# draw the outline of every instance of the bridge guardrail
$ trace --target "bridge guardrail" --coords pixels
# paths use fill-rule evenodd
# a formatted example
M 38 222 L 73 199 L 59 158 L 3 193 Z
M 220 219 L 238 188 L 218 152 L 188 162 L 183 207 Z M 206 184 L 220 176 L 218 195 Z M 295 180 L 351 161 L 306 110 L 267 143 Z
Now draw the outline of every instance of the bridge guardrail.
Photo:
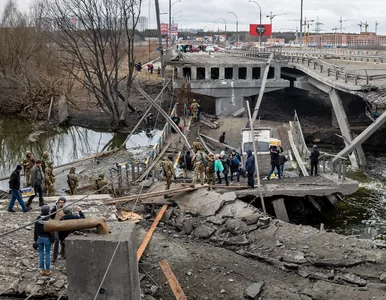
M 325 62 L 317 58 L 307 55 L 303 53 L 290 53 L 279 51 L 266 52 L 260 51 L 264 49 L 259 49 L 256 51 L 223 51 L 227 53 L 240 54 L 247 57 L 251 57 L 262 58 L 267 59 L 272 52 L 274 53 L 274 59 L 279 61 L 284 60 L 290 63 L 296 64 L 300 64 L 314 70 L 319 73 L 324 74 L 337 80 L 343 80 L 345 83 L 352 82 L 356 85 L 369 85 L 371 81 L 378 80 L 386 78 L 386 74 L 368 75 L 369 74 L 364 75 L 358 74 L 352 71 L 348 71 L 343 68 L 342 67 Z

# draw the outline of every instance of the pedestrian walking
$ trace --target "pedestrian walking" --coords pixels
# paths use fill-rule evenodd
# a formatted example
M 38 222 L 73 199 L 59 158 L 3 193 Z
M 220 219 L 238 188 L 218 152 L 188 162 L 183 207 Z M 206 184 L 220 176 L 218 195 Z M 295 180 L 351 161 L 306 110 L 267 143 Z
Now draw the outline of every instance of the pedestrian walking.
M 210 152 L 207 158 L 207 161 L 206 174 L 208 186 L 208 192 L 211 188 L 210 187 L 210 185 L 212 185 L 214 190 L 216 189 L 215 186 L 216 182 L 215 173 L 215 163 L 214 154 Z
M 288 160 L 286 156 L 287 155 L 281 154 L 280 153 L 279 160 L 280 168 L 280 172 L 282 179 L 284 176 L 284 168 L 285 162 L 289 161 Z
M 262 178 L 269 181 L 271 176 L 274 173 L 275 169 L 277 170 L 279 178 L 281 178 L 280 165 L 280 153 L 284 151 L 282 149 L 279 145 L 279 149 L 277 146 L 274 145 L 269 148 L 270 153 L 271 165 L 271 169 L 267 176 L 268 177 Z
M 8 207 L 8 212 L 14 212 L 16 211 L 13 209 L 16 199 L 24 212 L 28 212 L 31 208 L 27 208 L 22 198 L 20 191 L 20 174 L 22 170 L 22 166 L 21 165 L 17 165 L 16 169 L 13 171 L 10 177 L 9 184 L 9 189 L 11 194 L 11 198 L 10 203 Z
M 311 163 L 311 177 L 315 171 L 315 176 L 317 176 L 318 170 L 319 157 L 320 153 L 319 153 L 317 145 L 313 145 L 313 146 L 310 157 Z
M 235 172 L 236 174 L 236 178 L 238 183 L 239 181 L 240 172 L 239 172 L 241 161 L 240 155 L 235 151 L 237 150 L 232 150 L 232 151 L 229 157 L 230 159 L 231 166 L 230 167 L 230 180 L 233 181 L 233 176 Z
M 51 245 L 54 241 L 54 233 L 44 232 L 44 225 L 49 219 L 48 214 L 49 216 L 50 208 L 48 205 L 43 205 L 41 209 L 41 215 L 37 217 L 37 221 L 35 223 L 34 237 L 34 241 L 37 242 L 38 247 L 39 251 L 39 258 L 40 274 L 44 276 L 49 276 L 53 273 L 50 268 L 50 257 Z
M 76 195 L 77 193 L 77 189 L 79 182 L 78 176 L 75 173 L 76 168 L 73 165 L 70 169 L 69 173 L 67 176 L 67 182 L 70 190 L 70 194 L 72 195 Z
M 225 143 L 225 134 L 227 133 L 223 132 L 220 136 L 219 138 L 219 142 L 223 144 Z
M 190 107 L 191 109 L 193 120 L 198 120 L 199 118 L 198 113 L 200 105 L 197 103 L 195 99 L 193 99 L 193 102 Z
M 62 196 L 57 201 L 51 211 L 51 218 L 55 220 L 60 220 L 64 215 L 63 208 L 66 202 L 66 198 Z M 63 243 L 59 240 L 59 232 L 54 232 L 54 247 L 52 263 L 54 264 L 57 260 L 59 252 L 59 243 L 61 249 L 60 253 L 63 258 L 64 256 L 64 247 Z
M 31 169 L 31 184 L 34 190 L 34 194 L 30 196 L 27 202 L 27 208 L 29 209 L 31 206 L 33 200 L 38 193 L 39 196 L 39 206 L 41 207 L 45 204 L 43 196 L 43 190 L 42 185 L 44 181 L 44 178 L 41 166 L 41 162 L 40 160 L 36 160 L 35 166 Z
M 166 185 L 165 190 L 170 190 L 170 188 L 172 181 L 172 177 L 173 175 L 175 181 L 176 179 L 176 177 L 173 165 L 173 154 L 169 154 L 168 157 L 168 159 L 163 162 L 163 169 L 164 175 L 166 178 Z M 170 198 L 170 196 L 166 194 L 165 193 L 164 198 Z
M 215 159 L 215 164 L 214 162 L 215 168 L 215 173 L 217 174 L 218 184 L 220 184 L 222 183 L 221 176 L 222 171 L 223 173 L 224 168 L 220 159 L 220 155 L 218 154 L 216 154 Z
M 251 150 L 247 150 L 247 158 L 245 168 L 247 173 L 248 181 L 248 186 L 253 189 L 254 189 L 254 174 L 256 170 L 255 167 L 255 158 L 253 154 L 252 156 L 252 152 Z
M 222 163 L 223 167 L 223 173 L 226 185 L 227 186 L 229 186 L 228 176 L 230 169 L 230 165 L 231 163 L 229 158 L 225 155 L 225 151 L 222 151 L 220 154 L 220 159 Z
M 193 179 L 192 183 L 190 187 L 194 188 L 197 180 L 199 175 L 200 177 L 200 181 L 201 185 L 204 185 L 204 180 L 206 164 L 206 159 L 204 154 L 203 151 L 199 151 L 193 156 L 192 161 L 193 166 L 194 164 L 194 170 Z

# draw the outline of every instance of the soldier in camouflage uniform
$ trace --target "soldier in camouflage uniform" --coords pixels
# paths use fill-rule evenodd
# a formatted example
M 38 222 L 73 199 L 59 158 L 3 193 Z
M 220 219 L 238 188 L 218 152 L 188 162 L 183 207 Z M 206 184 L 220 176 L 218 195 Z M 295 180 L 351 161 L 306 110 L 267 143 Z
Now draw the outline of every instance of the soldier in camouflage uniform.
M 44 175 L 45 183 L 45 189 L 48 196 L 55 196 L 55 189 L 54 184 L 56 179 L 53 173 L 53 162 L 48 162 L 47 161 Z
M 194 153 L 197 153 L 199 151 L 203 151 L 204 149 L 200 142 L 199 143 L 199 139 L 198 136 L 194 142 L 193 141 L 192 148 Z
M 172 181 L 172 175 L 176 180 L 176 176 L 174 171 L 173 162 L 173 154 L 169 154 L 168 156 L 168 160 L 165 160 L 163 163 L 163 169 L 164 175 L 166 178 L 166 186 L 165 190 L 170 190 L 170 188 Z M 170 196 L 166 194 L 165 193 L 164 198 L 170 198 Z
M 44 151 L 41 159 L 42 163 L 42 167 L 41 165 L 44 175 L 45 173 L 45 171 L 47 166 L 49 162 L 49 153 L 46 151 Z
M 70 189 L 70 193 L 71 195 L 75 195 L 77 193 L 77 189 L 79 180 L 76 174 L 75 173 L 76 168 L 72 166 L 68 175 L 67 176 L 67 182 Z
M 191 105 L 191 111 L 193 119 L 194 120 L 198 120 L 198 112 L 200 105 L 195 101 L 197 100 L 193 99 L 193 103 Z
M 99 173 L 98 178 L 95 182 L 96 182 L 96 189 L 98 192 L 98 194 L 109 194 L 110 192 L 110 191 L 107 185 L 108 183 L 108 182 L 104 180 L 105 175 L 104 174 L 100 174 Z
M 23 165 L 26 178 L 26 186 L 30 186 L 31 184 L 31 170 L 32 168 L 35 164 L 35 159 L 31 151 L 27 150 L 29 151 L 26 151 L 26 158 L 22 161 L 22 165 Z
M 210 152 L 207 158 L 206 174 L 207 180 L 208 185 L 212 185 L 215 186 L 215 180 L 216 182 L 215 173 L 214 158 L 214 154 Z M 208 187 L 208 192 L 210 189 L 210 187 Z M 213 189 L 216 189 L 214 186 Z
M 192 161 L 193 165 L 194 163 L 194 170 L 193 181 L 191 187 L 194 188 L 199 174 L 200 174 L 201 185 L 204 185 L 204 178 L 206 162 L 205 154 L 203 151 L 199 151 L 193 156 Z

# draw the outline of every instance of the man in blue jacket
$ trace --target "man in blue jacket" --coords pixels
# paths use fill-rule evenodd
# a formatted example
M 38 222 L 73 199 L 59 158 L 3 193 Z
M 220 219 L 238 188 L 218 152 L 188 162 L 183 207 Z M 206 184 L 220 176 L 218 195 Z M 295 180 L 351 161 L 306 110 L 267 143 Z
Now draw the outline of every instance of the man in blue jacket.
M 253 189 L 254 187 L 254 174 L 256 170 L 255 167 L 255 159 L 253 155 L 251 150 L 247 150 L 247 158 L 245 168 L 247 173 L 248 179 L 248 186 Z

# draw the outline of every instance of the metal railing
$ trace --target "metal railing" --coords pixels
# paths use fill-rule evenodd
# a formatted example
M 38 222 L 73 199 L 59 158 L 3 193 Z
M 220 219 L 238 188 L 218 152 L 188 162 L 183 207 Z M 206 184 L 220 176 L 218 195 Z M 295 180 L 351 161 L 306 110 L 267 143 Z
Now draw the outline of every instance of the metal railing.
M 145 163 L 146 167 L 150 165 L 153 160 L 157 157 L 163 148 L 165 142 L 171 130 L 168 122 L 166 122 L 160 134 L 160 136 L 156 144 L 154 145 L 152 150 L 147 158 Z M 169 116 L 172 118 L 175 114 L 176 112 L 177 104 L 175 104 Z
M 301 65 L 313 72 L 327 77 L 336 80 L 342 80 L 345 84 L 350 82 L 356 85 L 369 85 L 373 81 L 382 79 L 386 79 L 386 73 L 373 75 L 369 75 L 365 69 L 363 70 L 366 74 L 364 75 L 351 70 L 347 70 L 343 67 L 326 62 L 318 58 L 303 52 L 285 52 L 280 48 L 266 48 L 268 49 L 240 50 L 231 50 L 223 51 L 226 53 L 240 55 L 247 57 L 251 57 L 263 59 L 268 59 L 271 53 L 274 53 L 274 58 L 277 62 L 284 61 L 297 65 Z

